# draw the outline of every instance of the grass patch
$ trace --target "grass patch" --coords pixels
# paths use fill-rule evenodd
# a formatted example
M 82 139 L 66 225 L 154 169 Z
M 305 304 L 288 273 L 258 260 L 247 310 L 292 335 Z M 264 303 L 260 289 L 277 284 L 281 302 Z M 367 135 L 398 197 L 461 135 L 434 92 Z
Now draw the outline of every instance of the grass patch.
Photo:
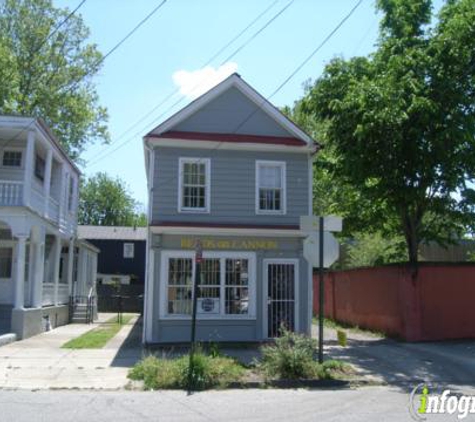
M 336 321 L 325 317 L 324 322 L 324 327 L 329 328 L 336 330 L 344 330 L 348 331 L 352 333 L 365 335 L 382 338 L 386 337 L 385 333 L 379 331 L 362 328 L 358 326 Z M 313 323 L 318 325 L 318 318 L 313 317 Z
M 72 349 L 99 349 L 104 347 L 110 339 L 111 340 L 120 330 L 120 329 L 132 319 L 134 315 L 128 314 L 124 314 L 122 318 L 122 325 L 117 322 L 117 315 L 111 318 L 97 327 L 70 341 L 61 346 L 61 348 Z
M 133 380 L 140 380 L 144 382 L 144 388 L 148 390 L 165 389 L 188 389 L 189 356 L 185 355 L 174 359 L 159 358 L 152 356 L 145 358 L 134 366 L 129 372 L 128 377 Z M 239 382 L 243 377 L 246 371 L 244 367 L 234 359 L 223 356 L 214 356 L 207 355 L 202 352 L 197 352 L 194 356 L 194 370 L 192 376 L 193 390 L 202 390 L 212 388 L 224 388 L 232 382 Z

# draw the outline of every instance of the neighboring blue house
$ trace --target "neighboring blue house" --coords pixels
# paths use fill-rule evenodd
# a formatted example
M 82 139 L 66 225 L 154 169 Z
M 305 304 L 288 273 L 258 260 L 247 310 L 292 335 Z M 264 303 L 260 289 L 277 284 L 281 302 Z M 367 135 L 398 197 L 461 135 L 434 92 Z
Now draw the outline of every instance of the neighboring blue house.
M 145 275 L 145 256 L 147 229 L 143 227 L 103 226 L 78 225 L 78 238 L 86 240 L 98 248 L 101 252 L 98 258 L 97 277 L 99 285 L 113 284 L 118 279 L 123 285 L 144 285 Z
M 144 332 L 144 343 L 184 342 L 190 340 L 190 318 L 192 306 L 192 282 L 195 270 L 194 256 L 195 243 L 198 238 L 203 246 L 203 259 L 198 301 L 197 337 L 202 341 L 261 341 L 278 336 L 282 324 L 295 331 L 310 334 L 312 311 L 312 269 L 303 256 L 303 241 L 305 236 L 299 229 L 299 216 L 312 214 L 312 156 L 317 149 L 314 141 L 238 76 L 234 74 L 157 127 L 144 137 L 144 142 L 149 194 L 149 224 Z

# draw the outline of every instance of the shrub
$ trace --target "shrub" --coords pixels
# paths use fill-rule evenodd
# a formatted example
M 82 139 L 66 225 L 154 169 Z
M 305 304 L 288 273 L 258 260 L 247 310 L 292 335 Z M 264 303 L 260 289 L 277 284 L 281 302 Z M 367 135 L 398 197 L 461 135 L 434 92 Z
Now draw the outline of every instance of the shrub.
M 274 345 L 266 345 L 261 348 L 262 359 L 259 365 L 267 376 L 288 379 L 313 378 L 316 374 L 316 364 L 314 360 L 316 347 L 316 341 L 303 335 L 291 332 L 281 327 L 281 336 L 277 338 Z
M 137 363 L 129 372 L 129 378 L 135 380 L 143 380 L 145 389 L 188 389 L 189 375 L 189 356 L 185 355 L 179 358 L 169 359 L 152 357 L 148 357 Z M 212 357 L 207 355 L 202 352 L 197 352 L 194 356 L 194 360 L 193 371 L 191 377 L 192 389 L 199 390 L 216 387 L 222 388 L 241 379 L 245 369 L 236 361 L 228 357 Z
M 338 344 L 343 347 L 346 347 L 347 345 L 347 335 L 345 331 L 341 330 L 337 330 L 337 334 Z
M 333 360 L 328 360 L 317 366 L 317 375 L 319 379 L 333 379 L 338 378 L 339 374 L 349 373 L 353 370 L 350 365 L 341 361 Z

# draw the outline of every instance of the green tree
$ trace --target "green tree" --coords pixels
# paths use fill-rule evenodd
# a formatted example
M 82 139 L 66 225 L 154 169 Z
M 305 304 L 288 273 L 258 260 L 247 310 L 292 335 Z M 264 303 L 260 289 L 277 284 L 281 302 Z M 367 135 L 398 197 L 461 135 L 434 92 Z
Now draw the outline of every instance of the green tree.
M 419 242 L 434 240 L 440 243 L 449 241 L 474 224 L 473 206 L 475 194 L 473 187 L 475 172 L 475 24 L 475 2 L 471 0 L 449 0 L 442 8 L 435 23 L 432 23 L 431 0 L 377 0 L 377 6 L 383 14 L 377 51 L 372 56 L 348 59 L 336 58 L 327 65 L 322 75 L 302 100 L 301 111 L 318 121 L 324 133 L 325 147 L 332 151 L 332 172 L 347 185 L 352 187 L 366 200 L 383 205 L 386 215 L 385 222 L 404 236 L 410 263 L 417 267 Z M 378 229 L 376 219 L 373 229 Z
M 380 232 L 370 233 L 362 232 L 360 233 L 354 233 L 352 241 L 346 244 L 347 258 L 343 266 L 353 268 L 353 267 L 374 266 L 407 261 L 407 254 L 404 246 L 404 238 L 401 236 L 386 237 Z
M 107 226 L 145 226 L 147 222 L 145 214 L 139 211 L 139 204 L 131 196 L 124 182 L 118 178 L 114 179 L 104 173 L 98 173 L 82 183 L 80 189 L 79 214 L 78 218 L 79 224 Z
M 108 116 L 105 108 L 99 105 L 98 96 L 93 83 L 93 76 L 100 70 L 98 64 L 102 56 L 94 44 L 86 43 L 90 32 L 77 12 L 66 19 L 71 12 L 67 9 L 54 8 L 51 0 L 3 0 L 0 4 L 0 114 L 17 114 L 43 118 L 56 134 L 71 157 L 76 160 L 87 144 L 96 140 L 107 141 L 109 137 L 106 126 Z

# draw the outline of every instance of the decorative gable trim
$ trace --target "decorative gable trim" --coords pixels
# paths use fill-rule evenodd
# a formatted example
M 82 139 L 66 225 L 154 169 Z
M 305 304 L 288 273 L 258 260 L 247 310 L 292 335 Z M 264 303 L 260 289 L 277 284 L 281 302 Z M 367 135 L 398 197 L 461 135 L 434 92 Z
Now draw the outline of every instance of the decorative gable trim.
M 236 88 L 244 95 L 274 120 L 278 124 L 286 130 L 296 138 L 304 142 L 308 145 L 312 145 L 316 142 L 312 138 L 296 125 L 261 95 L 248 84 L 236 73 L 234 73 L 222 82 L 195 100 L 147 134 L 144 138 L 149 138 L 169 132 L 177 125 L 185 120 L 211 101 L 218 97 L 232 87 Z

